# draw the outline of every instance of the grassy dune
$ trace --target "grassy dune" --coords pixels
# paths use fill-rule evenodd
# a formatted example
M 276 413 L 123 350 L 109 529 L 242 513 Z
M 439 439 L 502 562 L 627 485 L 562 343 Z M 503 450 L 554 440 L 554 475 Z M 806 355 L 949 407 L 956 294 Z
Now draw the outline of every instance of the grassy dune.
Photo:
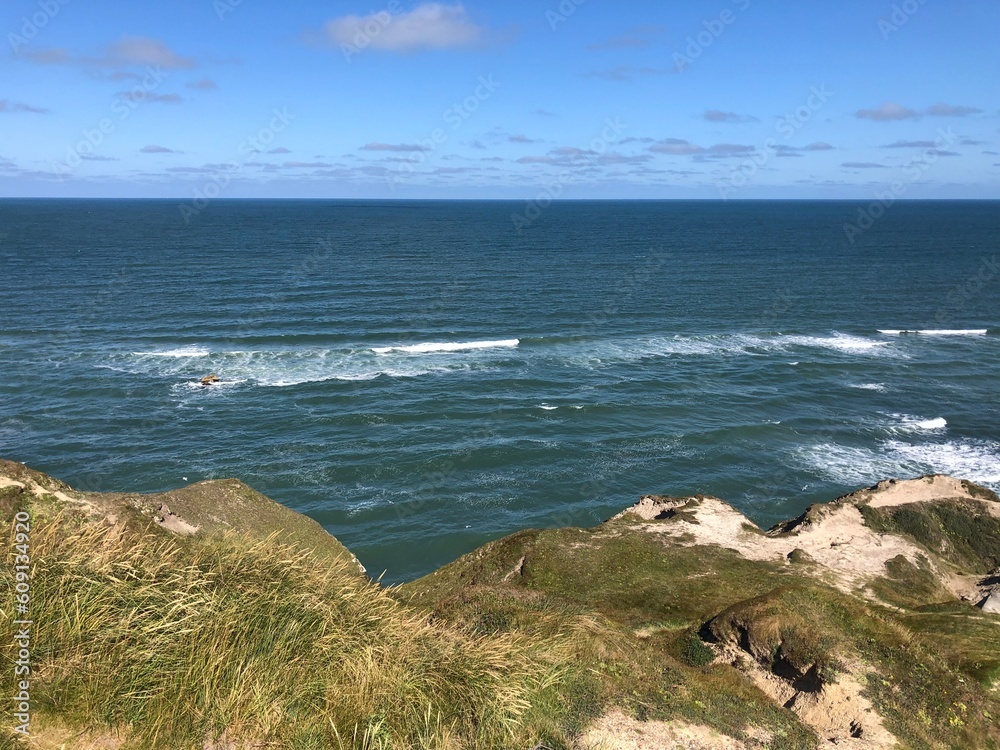
M 246 526 L 210 504 L 271 503 L 232 484 L 207 484 L 183 496 L 88 496 L 17 465 L 3 464 L 0 513 L 8 526 L 18 510 L 32 516 L 33 738 L 24 744 L 6 729 L 0 746 L 50 748 L 205 748 L 390 749 L 670 747 L 677 731 L 698 731 L 707 738 L 689 747 L 739 747 L 795 750 L 829 744 L 824 733 L 837 732 L 857 747 L 1000 748 L 1000 619 L 957 599 L 939 579 L 942 574 L 988 577 L 997 551 L 987 541 L 1000 531 L 1000 515 L 982 512 L 996 497 L 860 510 L 858 518 L 917 547 L 923 560 L 888 559 L 882 574 L 848 591 L 800 549 L 782 559 L 748 559 L 735 548 L 693 542 L 711 521 L 710 502 L 687 501 L 684 511 L 664 520 L 617 519 L 594 529 L 525 531 L 487 545 L 423 579 L 388 590 L 369 580 L 333 538 Z M 822 506 L 767 538 L 747 523 L 741 532 L 752 544 L 825 519 L 844 506 Z M 199 521 L 197 533 L 179 533 L 163 523 L 165 499 Z M 0 681 L 4 694 L 13 694 L 12 644 L 4 637 Z M 13 579 L 0 578 L 0 612 L 6 628 L 12 619 Z M 852 725 L 852 701 L 870 705 L 875 718 Z M 842 726 L 827 726 L 813 714 L 843 710 Z M 645 745 L 627 743 L 625 732 L 649 734 Z

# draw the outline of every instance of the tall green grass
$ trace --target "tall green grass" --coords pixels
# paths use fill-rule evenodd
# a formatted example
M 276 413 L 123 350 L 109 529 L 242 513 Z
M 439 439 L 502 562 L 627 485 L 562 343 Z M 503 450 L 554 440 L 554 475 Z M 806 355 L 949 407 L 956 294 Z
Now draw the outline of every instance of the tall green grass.
M 206 739 L 280 748 L 497 748 L 531 744 L 522 720 L 536 694 L 557 677 L 556 647 L 511 634 L 476 635 L 458 626 L 437 623 L 392 599 L 385 590 L 358 576 L 347 562 L 331 564 L 270 539 L 254 542 L 233 535 L 205 542 L 167 537 L 159 531 L 77 522 L 61 515 L 37 527 L 33 538 L 32 615 L 35 622 L 32 697 L 43 724 L 47 716 L 83 729 L 123 731 L 129 748 L 201 748 Z M 12 669 L 3 666 L 4 689 L 10 689 Z M 3 592 L 4 608 L 13 597 Z

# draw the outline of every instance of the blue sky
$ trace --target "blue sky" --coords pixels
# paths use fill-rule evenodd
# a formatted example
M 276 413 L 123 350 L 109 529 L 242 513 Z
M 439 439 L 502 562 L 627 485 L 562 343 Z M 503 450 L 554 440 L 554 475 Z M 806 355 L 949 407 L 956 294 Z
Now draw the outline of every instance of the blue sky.
M 993 0 L 687 1 L 525 0 L 424 3 L 401 0 L 335 2 L 252 0 L 7 0 L 0 13 L 0 196 L 478 198 L 1000 198 L 999 4 Z

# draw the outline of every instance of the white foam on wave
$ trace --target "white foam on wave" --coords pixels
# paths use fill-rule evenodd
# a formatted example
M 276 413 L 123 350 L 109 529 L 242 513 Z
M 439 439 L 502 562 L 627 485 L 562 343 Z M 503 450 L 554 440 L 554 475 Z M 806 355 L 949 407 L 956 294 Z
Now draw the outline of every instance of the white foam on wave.
M 593 342 L 579 342 L 555 345 L 548 353 L 559 357 L 570 363 L 578 363 L 588 366 L 617 362 L 628 362 L 651 358 L 679 356 L 730 356 L 758 354 L 774 348 L 766 339 L 746 334 L 724 334 L 699 336 L 659 336 L 627 340 L 613 340 Z
M 850 354 L 881 355 L 888 353 L 889 342 L 879 341 L 865 337 L 839 333 L 834 333 L 833 335 L 823 336 L 793 335 L 778 337 L 777 343 L 781 344 L 806 347 L 815 347 L 833 350 L 838 352 Z
M 480 362 L 400 357 L 394 358 L 378 358 L 367 349 L 323 349 L 318 348 L 269 351 L 246 351 L 208 352 L 194 361 L 181 356 L 151 357 L 144 353 L 116 356 L 109 362 L 96 366 L 127 372 L 131 374 L 179 380 L 178 387 L 200 389 L 199 379 L 210 372 L 219 376 L 225 384 L 250 384 L 263 387 L 284 387 L 328 381 L 362 381 L 385 377 L 407 377 L 485 369 Z
M 946 418 L 935 418 L 929 419 L 903 414 L 891 414 L 890 416 L 899 422 L 894 427 L 895 430 L 905 432 L 932 432 L 944 430 L 948 427 Z
M 881 383 L 868 383 L 864 384 L 851 384 L 850 387 L 857 389 L 874 391 L 879 392 L 886 392 L 887 388 L 885 384 Z
M 658 337 L 627 342 L 606 342 L 592 347 L 595 353 L 611 359 L 634 359 L 653 356 L 684 355 L 758 355 L 787 350 L 792 347 L 822 348 L 842 353 L 869 356 L 908 356 L 892 347 L 888 341 L 880 341 L 865 337 L 834 332 L 829 335 L 778 335 L 765 336 L 749 334 L 727 334 L 717 335 Z M 798 365 L 799 361 L 791 361 L 789 365 Z
M 542 404 L 538 407 L 540 408 L 547 411 L 553 411 L 558 409 L 559 407 L 546 404 Z
M 140 357 L 153 357 L 174 358 L 178 359 L 183 358 L 197 358 L 209 356 L 211 354 L 210 350 L 204 347 L 193 345 L 164 351 L 142 352 L 133 352 L 134 355 Z
M 943 473 L 1000 489 L 1000 443 L 967 440 L 938 443 L 913 444 L 897 440 L 889 440 L 879 445 L 877 449 L 845 446 L 832 443 L 825 443 L 798 449 L 798 460 L 811 470 L 816 470 L 830 480 L 848 486 L 862 486 L 887 478 L 908 478 L 930 473 Z
M 907 334 L 931 336 L 984 336 L 988 334 L 988 329 L 929 329 L 907 330 L 887 330 L 879 329 L 879 333 L 886 335 L 902 335 Z
M 506 348 L 517 347 L 520 343 L 519 339 L 464 342 L 443 342 L 439 343 L 429 342 L 412 345 L 373 348 L 372 351 L 377 354 L 382 355 L 393 353 L 419 354 L 449 352 L 495 348 Z

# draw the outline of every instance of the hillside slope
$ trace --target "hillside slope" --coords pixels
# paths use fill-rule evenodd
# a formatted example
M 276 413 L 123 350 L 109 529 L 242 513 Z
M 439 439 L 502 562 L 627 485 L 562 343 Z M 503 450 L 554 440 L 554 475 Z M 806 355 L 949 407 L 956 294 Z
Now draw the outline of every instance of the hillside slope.
M 984 488 L 945 476 L 886 482 L 818 506 L 765 532 L 718 498 L 650 496 L 595 529 L 528 530 L 497 540 L 418 581 L 387 590 L 370 581 L 351 554 L 319 526 L 233 480 L 206 482 L 159 495 L 82 493 L 17 463 L 0 461 L 0 512 L 13 538 L 15 513 L 31 518 L 32 738 L 18 738 L 7 714 L 0 746 L 48 748 L 578 748 L 858 748 L 1000 748 L 1000 499 Z M 13 631 L 15 585 L 11 553 L 0 590 L 3 626 Z M 14 696 L 15 645 L 3 638 L 0 686 Z

